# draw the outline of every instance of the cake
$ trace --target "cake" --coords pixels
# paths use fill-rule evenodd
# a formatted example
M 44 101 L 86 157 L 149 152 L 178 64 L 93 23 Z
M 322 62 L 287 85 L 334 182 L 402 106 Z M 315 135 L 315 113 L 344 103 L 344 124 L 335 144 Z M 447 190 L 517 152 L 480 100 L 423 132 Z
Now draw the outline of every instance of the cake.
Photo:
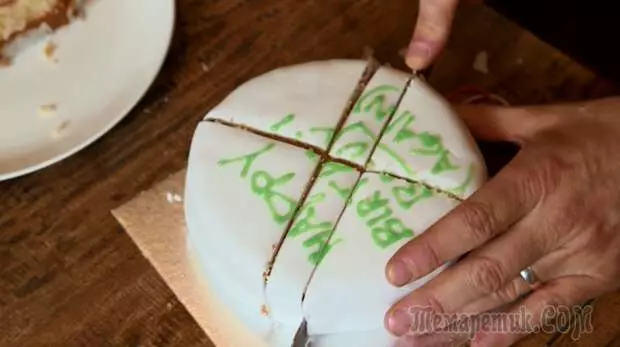
M 305 320 L 312 346 L 335 347 L 347 346 L 389 347 L 398 342 L 383 326 L 384 315 L 391 305 L 435 276 L 450 264 L 446 264 L 424 278 L 402 288 L 391 286 L 385 276 L 385 264 L 401 246 L 421 233 L 478 189 L 487 178 L 486 167 L 475 141 L 447 103 L 421 79 L 378 63 L 354 60 L 326 60 L 280 68 L 250 80 L 231 93 L 198 124 L 192 141 L 186 178 L 185 215 L 188 227 L 188 250 L 198 258 L 201 274 L 223 303 L 267 346 L 290 346 L 299 327 Z
M 82 0 L 0 0 L 0 60 L 9 61 L 19 50 L 23 45 L 48 34 L 57 29 L 69 23 L 78 13 Z

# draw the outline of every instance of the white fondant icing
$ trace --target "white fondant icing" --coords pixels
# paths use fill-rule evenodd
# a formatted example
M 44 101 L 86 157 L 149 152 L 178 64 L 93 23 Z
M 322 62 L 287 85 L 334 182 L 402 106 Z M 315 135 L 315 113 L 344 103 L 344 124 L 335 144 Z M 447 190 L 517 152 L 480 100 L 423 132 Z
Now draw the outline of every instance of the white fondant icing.
M 368 167 L 369 170 L 388 172 L 414 180 L 421 181 L 464 198 L 470 195 L 480 187 L 486 178 L 486 168 L 476 143 L 461 120 L 445 100 L 420 79 L 414 79 L 406 93 L 392 120 L 388 126 L 372 158 L 373 165 Z
M 386 122 L 396 106 L 408 79 L 407 74 L 388 67 L 382 67 L 375 73 L 349 115 L 344 125 L 339 133 L 329 155 L 334 157 L 354 162 L 361 166 L 365 166 L 372 149 L 379 138 Z
M 218 295 L 255 333 L 269 337 L 272 327 L 272 319 L 263 313 L 264 297 L 264 285 L 263 274 L 277 244 L 282 236 L 296 206 L 318 162 L 306 155 L 305 150 L 212 122 L 202 122 L 195 133 L 190 154 L 185 195 L 186 218 L 189 231 L 189 241 L 195 250 L 208 281 Z M 268 200 L 271 204 L 273 211 L 269 209 Z
M 333 162 L 327 162 L 323 166 L 297 218 L 293 224 L 284 243 L 280 249 L 268 283 L 266 293 L 271 313 L 275 320 L 279 322 L 298 322 L 299 326 L 303 319 L 301 299 L 311 274 L 316 265 L 326 254 L 338 251 L 339 242 L 337 238 L 331 239 L 328 246 L 324 248 L 332 232 L 359 177 L 360 173 L 350 167 Z
M 185 200 L 190 245 L 195 249 L 206 279 L 225 304 L 254 332 L 270 346 L 289 346 L 302 320 L 306 318 L 314 346 L 325 347 L 355 346 L 382 347 L 394 346 L 395 339 L 383 328 L 384 314 L 392 304 L 442 271 L 445 267 L 404 288 L 395 288 L 385 280 L 385 266 L 390 257 L 415 234 L 419 234 L 457 205 L 458 201 L 417 184 L 370 172 L 363 174 L 354 196 L 343 213 L 344 199 L 334 192 L 332 181 L 341 187 L 351 187 L 360 175 L 354 170 L 317 178 L 307 199 L 327 191 L 324 201 L 314 204 L 315 223 L 327 222 L 320 231 L 326 234 L 341 216 L 331 240 L 332 247 L 317 268 L 309 256 L 317 251 L 312 242 L 323 239 L 317 229 L 299 232 L 299 226 L 310 209 L 306 206 L 293 226 L 293 233 L 284 240 L 265 288 L 263 273 L 288 223 L 286 216 L 275 221 L 264 199 L 272 175 L 276 183 L 277 212 L 297 206 L 318 163 L 318 156 L 308 156 L 305 149 L 213 122 L 203 122 L 198 126 L 190 154 Z M 269 72 L 239 87 L 207 116 L 302 142 L 326 150 L 332 131 L 338 123 L 366 67 L 365 61 L 332 60 L 293 66 Z M 418 180 L 464 197 L 475 191 L 486 177 L 484 164 L 474 141 L 447 103 L 420 80 L 414 80 L 366 168 Z M 388 116 L 375 118 L 380 100 L 370 92 L 384 84 L 398 87 L 385 93 L 384 106 L 396 103 L 408 75 L 383 67 L 375 75 L 365 90 L 367 100 L 360 101 L 361 113 L 352 112 L 344 124 L 344 130 L 362 119 L 373 137 L 377 138 Z M 350 144 L 369 140 L 363 132 L 349 131 L 338 138 L 330 155 L 364 166 L 374 142 L 358 156 L 350 150 L 341 151 Z M 470 184 L 461 190 L 454 189 L 466 181 L 469 166 L 473 168 Z M 256 154 L 246 171 L 242 169 L 248 160 L 239 157 Z M 441 153 L 448 153 L 447 159 L 436 166 Z M 259 186 L 258 192 L 252 192 L 252 181 Z M 300 299 L 307 289 L 303 305 Z
M 366 62 L 354 60 L 331 60 L 293 66 L 277 69 L 255 78 L 236 89 L 219 105 L 208 114 L 207 118 L 224 120 L 304 142 L 320 148 L 326 149 L 336 127 L 366 68 Z
M 345 212 L 333 236 L 342 239 L 337 252 L 328 254 L 315 272 L 308 288 L 303 306 L 310 335 L 321 335 L 382 329 L 385 312 L 398 300 L 417 288 L 442 271 L 443 266 L 430 275 L 402 288 L 393 287 L 385 277 L 385 266 L 390 258 L 399 248 L 416 235 L 423 233 L 427 228 L 459 203 L 455 200 L 438 194 L 418 184 L 412 184 L 400 179 L 390 179 L 386 176 L 366 172 L 362 177 L 350 205 Z

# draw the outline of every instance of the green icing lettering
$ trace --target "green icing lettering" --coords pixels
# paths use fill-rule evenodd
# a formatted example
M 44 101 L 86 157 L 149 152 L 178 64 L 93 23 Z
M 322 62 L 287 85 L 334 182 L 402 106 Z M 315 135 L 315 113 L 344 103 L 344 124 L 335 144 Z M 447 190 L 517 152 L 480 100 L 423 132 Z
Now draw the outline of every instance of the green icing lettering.
M 389 200 L 381 197 L 381 191 L 375 191 L 373 194 L 358 202 L 357 207 L 358 216 L 366 221 L 366 225 L 370 228 L 373 242 L 379 247 L 384 249 L 405 238 L 413 237 L 414 233 L 411 229 L 407 228 L 401 220 L 393 216 L 393 212 L 389 205 Z M 373 217 L 368 220 L 367 217 Z
M 395 178 L 389 175 L 385 174 L 381 174 L 379 177 L 381 181 L 382 182 L 387 184 L 392 182 L 396 179 Z
M 280 132 L 281 128 L 293 122 L 295 118 L 294 114 L 288 114 L 281 120 L 274 124 L 270 127 L 270 130 L 274 132 Z
M 430 198 L 434 195 L 433 191 L 427 187 L 423 185 L 417 184 L 407 184 L 406 186 L 396 187 L 392 188 L 392 192 L 397 203 L 404 209 L 409 209 L 417 203 L 423 200 Z
M 386 94 L 392 92 L 400 94 L 400 90 L 398 87 L 390 85 L 381 85 L 370 90 L 362 95 L 354 107 L 354 114 L 358 114 L 362 112 L 370 112 L 374 109 L 376 121 L 382 121 L 390 115 L 394 111 L 395 105 L 386 105 Z
M 437 161 L 431 170 L 431 173 L 436 174 L 440 174 L 447 171 L 452 171 L 460 169 L 460 167 L 454 164 L 450 161 L 449 153 L 447 150 L 443 150 L 439 156 L 439 157 Z
M 316 205 L 322 202 L 326 199 L 326 194 L 321 192 L 314 194 L 308 198 L 301 211 L 297 220 L 291 228 L 287 236 L 292 238 L 297 237 L 303 234 L 311 234 L 302 244 L 304 248 L 308 249 L 315 248 L 308 257 L 309 262 L 313 265 L 317 265 L 333 247 L 336 244 L 343 240 L 337 240 L 336 242 L 328 243 L 330 235 L 334 228 L 333 223 L 328 221 L 321 222 L 317 220 L 316 211 Z
M 319 155 L 317 153 L 310 149 L 309 149 L 305 151 L 306 156 L 311 160 L 313 161 L 317 161 L 319 159 Z
M 341 187 L 336 181 L 332 180 L 331 179 L 328 183 L 329 187 L 336 191 L 336 192 L 342 199 L 347 200 L 350 196 L 352 192 L 352 188 Z
M 448 171 L 458 170 L 460 167 L 454 164 L 450 160 L 450 153 L 444 146 L 440 136 L 425 132 L 417 135 L 419 141 L 422 146 L 421 148 L 416 148 L 412 149 L 412 153 L 424 156 L 433 156 L 437 157 L 437 160 L 430 172 L 436 175 Z
M 295 134 L 295 139 L 299 140 L 303 137 L 303 133 L 301 131 L 297 131 Z
M 323 133 L 325 137 L 324 144 L 326 146 L 328 146 L 331 142 L 332 138 L 334 137 L 336 129 L 332 127 L 314 127 L 310 129 L 311 134 L 312 133 Z
M 375 244 L 381 248 L 384 249 L 406 238 L 412 238 L 414 235 L 414 231 L 406 227 L 402 221 L 396 218 L 390 218 L 381 226 L 375 227 L 371 230 L 372 234 L 372 238 Z
M 359 141 L 353 142 L 346 144 L 341 147 L 336 151 L 336 155 L 341 156 L 346 153 L 349 153 L 347 157 L 352 158 L 357 158 L 362 156 L 370 150 L 372 145 L 377 141 L 377 137 L 367 125 L 363 121 L 359 121 L 343 128 L 339 134 L 338 133 L 338 138 L 340 138 L 348 133 L 355 132 L 359 132 L 369 139 L 366 141 Z
M 348 173 L 354 172 L 353 168 L 343 164 L 335 162 L 326 162 L 323 166 L 323 167 L 319 175 L 319 178 L 329 177 L 337 173 L 347 172 Z
M 474 166 L 473 164 L 470 164 L 467 173 L 467 175 L 463 182 L 458 186 L 448 191 L 452 193 L 459 196 L 464 194 L 471 184 L 473 180 L 473 176 Z
M 370 227 L 372 227 L 381 222 L 392 216 L 393 212 L 391 208 L 387 207 L 382 211 L 382 213 L 381 214 L 369 220 L 368 220 L 366 224 Z
M 394 123 L 394 125 L 398 124 L 403 119 L 404 123 L 401 127 L 396 133 L 394 140 L 395 143 L 399 143 L 416 137 L 416 133 L 409 126 L 414 122 L 415 118 L 410 112 L 405 110 Z
M 423 156 L 432 156 L 437 158 L 437 160 L 431 169 L 431 174 L 438 175 L 448 171 L 453 171 L 461 168 L 451 162 L 450 153 L 445 147 L 439 135 L 426 132 L 417 133 L 410 127 L 416 118 L 410 112 L 405 110 L 397 117 L 391 123 L 386 130 L 386 134 L 394 132 L 393 143 L 398 144 L 411 140 L 416 140 L 420 145 L 409 150 L 411 154 Z M 378 148 L 383 151 L 394 160 L 409 174 L 413 174 L 413 170 L 409 168 L 405 160 L 394 150 L 384 144 L 380 144 Z
M 279 224 L 285 223 L 291 218 L 297 204 L 296 200 L 281 193 L 275 191 L 276 187 L 286 184 L 295 177 L 295 173 L 289 173 L 277 178 L 275 178 L 265 171 L 260 170 L 253 173 L 251 179 L 251 183 L 252 191 L 263 199 L 266 203 L 275 222 Z
M 393 159 L 401 168 L 405 173 L 409 175 L 413 175 L 414 174 L 414 170 L 409 166 L 406 160 L 399 155 L 396 151 L 385 144 L 380 142 L 377 146 L 377 150 L 383 151 L 386 155 Z
M 270 143 L 263 148 L 253 153 L 243 156 L 230 159 L 223 159 L 217 162 L 219 166 L 223 166 L 240 161 L 244 161 L 244 165 L 240 175 L 244 179 L 251 168 L 251 167 L 256 159 L 261 155 L 275 148 L 275 143 Z
M 308 257 L 309 262 L 314 265 L 318 265 L 324 258 L 328 252 L 332 250 L 334 246 L 342 241 L 342 239 L 333 240 L 331 243 L 329 239 L 331 234 L 331 230 L 327 230 L 316 234 L 311 237 L 303 242 L 303 248 L 315 248 L 315 251 L 311 253 Z
M 418 135 L 418 140 L 419 138 L 420 142 L 424 148 L 443 148 L 441 137 L 439 135 L 431 134 L 427 132 L 423 132 Z
M 375 191 L 372 195 L 365 198 L 359 201 L 357 205 L 357 212 L 360 218 L 365 218 L 375 211 L 388 207 L 389 200 L 381 197 L 380 191 Z
M 397 135 L 401 131 L 409 126 L 413 120 L 413 117 L 409 111 L 405 110 L 398 115 L 395 115 L 392 120 L 388 125 L 385 130 L 385 136 L 393 133 L 396 128 L 400 126 L 400 128 L 397 132 Z M 403 121 L 406 124 L 400 125 Z M 395 136 L 393 140 L 395 141 L 397 137 Z

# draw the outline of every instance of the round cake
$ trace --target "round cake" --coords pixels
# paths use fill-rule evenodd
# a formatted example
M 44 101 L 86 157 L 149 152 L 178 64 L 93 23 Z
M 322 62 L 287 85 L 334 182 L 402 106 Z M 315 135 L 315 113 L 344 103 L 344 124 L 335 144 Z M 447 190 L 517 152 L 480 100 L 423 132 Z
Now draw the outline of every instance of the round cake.
M 429 280 L 448 265 L 403 288 L 393 287 L 385 278 L 385 264 L 401 246 L 424 231 L 479 188 L 486 178 L 484 161 L 474 140 L 447 102 L 422 80 L 392 68 L 360 60 L 331 60 L 306 63 L 274 70 L 243 84 L 210 112 L 198 126 L 191 145 L 186 184 L 185 205 L 189 248 L 199 261 L 201 274 L 222 302 L 267 346 L 290 346 L 299 327 L 304 320 L 313 346 L 337 347 L 348 346 L 391 347 L 396 341 L 383 326 L 384 315 L 392 304 Z

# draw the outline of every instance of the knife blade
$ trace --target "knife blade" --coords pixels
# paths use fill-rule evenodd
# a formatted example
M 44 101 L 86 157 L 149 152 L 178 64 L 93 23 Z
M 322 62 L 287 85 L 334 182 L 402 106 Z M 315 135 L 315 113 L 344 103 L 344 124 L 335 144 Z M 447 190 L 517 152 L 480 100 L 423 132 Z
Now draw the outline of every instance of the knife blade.
M 297 332 L 295 336 L 291 347 L 310 347 L 310 341 L 308 336 L 307 325 L 307 321 L 304 319 Z

